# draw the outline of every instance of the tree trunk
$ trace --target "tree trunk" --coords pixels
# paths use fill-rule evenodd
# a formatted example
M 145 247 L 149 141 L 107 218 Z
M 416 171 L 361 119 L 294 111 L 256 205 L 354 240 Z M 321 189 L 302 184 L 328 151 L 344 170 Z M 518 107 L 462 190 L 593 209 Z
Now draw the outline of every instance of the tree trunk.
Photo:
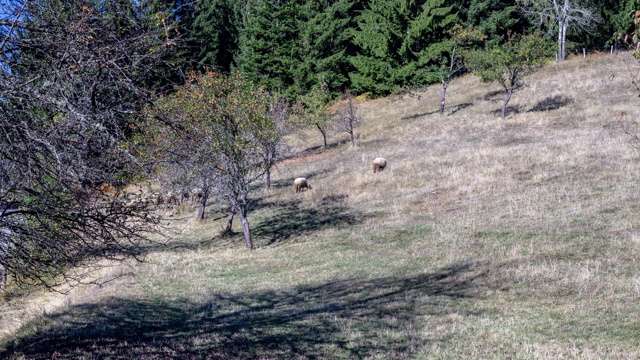
M 232 208 L 229 215 L 227 225 L 225 229 L 223 230 L 223 234 L 231 234 L 232 232 L 232 226 L 235 213 L 235 210 Z
M 449 82 L 447 81 L 442 81 L 442 94 L 440 108 L 439 113 L 441 117 L 444 114 L 446 98 L 446 93 Z
M 560 19 L 558 23 L 558 45 L 557 62 L 561 62 L 565 60 L 566 48 L 566 34 L 568 25 L 568 21 L 565 19 Z
M 502 119 L 505 119 L 506 115 L 506 111 L 508 102 L 509 102 L 512 95 L 513 90 L 513 86 L 508 89 L 502 109 Z
M 562 60 L 562 55 L 561 51 L 562 47 L 562 27 L 563 26 L 559 25 L 558 34 L 558 39 L 557 41 L 558 43 L 556 59 L 559 62 L 563 61 Z
M 265 170 L 266 182 L 266 189 L 270 189 L 271 185 L 271 177 L 270 166 L 267 166 Z
M 246 215 L 246 211 L 244 210 L 240 212 L 241 220 L 242 224 L 245 241 L 245 244 L 248 249 L 253 249 L 253 244 L 251 236 L 249 224 L 248 219 Z
M 272 145 L 267 145 L 265 149 L 264 158 L 264 162 L 266 181 L 265 183 L 266 189 L 270 189 L 271 185 L 271 168 L 275 163 L 274 159 L 275 159 L 277 154 L 275 145 L 271 146 Z
M 351 145 L 353 147 L 355 147 L 354 130 L 353 121 L 354 121 L 353 119 L 349 119 L 349 130 Z
M 6 287 L 7 283 L 7 272 L 6 268 L 2 265 L 0 265 L 0 289 L 2 289 Z
M 325 148 L 327 148 L 327 139 L 326 132 L 317 122 L 316 125 L 318 129 L 321 133 L 323 137 L 324 147 Z
M 208 195 L 209 191 L 203 188 L 202 192 L 202 196 L 198 210 L 197 216 L 196 219 L 199 220 L 204 220 L 206 204 L 208 200 Z

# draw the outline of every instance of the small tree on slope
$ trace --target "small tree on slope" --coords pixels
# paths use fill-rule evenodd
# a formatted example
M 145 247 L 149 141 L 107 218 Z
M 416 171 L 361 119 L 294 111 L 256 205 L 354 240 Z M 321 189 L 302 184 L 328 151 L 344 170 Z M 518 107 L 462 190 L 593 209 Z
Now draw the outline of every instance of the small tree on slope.
M 501 113 L 502 118 L 505 118 L 507 106 L 515 90 L 524 85 L 524 76 L 530 74 L 543 66 L 547 59 L 548 50 L 543 40 L 535 35 L 527 35 L 523 36 L 511 36 L 505 45 L 498 46 L 494 46 L 488 49 L 470 51 L 466 53 L 465 57 L 467 66 L 474 74 L 478 75 L 483 82 L 491 82 L 496 81 L 504 88 L 505 96 Z
M 193 76 L 190 82 L 175 93 L 159 102 L 158 111 L 148 122 L 150 145 L 159 149 L 158 156 L 164 156 L 164 162 L 180 162 L 193 168 L 194 180 L 205 186 L 204 191 L 213 190 L 230 205 L 229 229 L 235 214 L 240 214 L 246 246 L 252 250 L 253 244 L 247 216 L 250 208 L 252 184 L 261 178 L 265 172 L 264 143 L 273 144 L 277 139 L 278 133 L 274 119 L 270 114 L 270 98 L 267 93 L 254 86 L 241 75 L 225 76 L 212 71 L 200 76 Z M 201 209 L 206 203 L 206 199 L 202 199 Z

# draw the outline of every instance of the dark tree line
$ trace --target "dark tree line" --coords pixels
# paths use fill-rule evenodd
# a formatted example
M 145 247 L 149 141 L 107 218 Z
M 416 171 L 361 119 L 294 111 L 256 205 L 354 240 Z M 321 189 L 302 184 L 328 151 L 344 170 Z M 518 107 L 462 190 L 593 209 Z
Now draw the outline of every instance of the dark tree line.
M 163 6 L 167 9 L 176 9 L 173 16 L 181 22 L 180 31 L 189 41 L 185 54 L 191 67 L 216 67 L 224 71 L 241 71 L 270 91 L 278 92 L 292 99 L 317 87 L 328 87 L 332 92 L 341 93 L 348 89 L 355 93 L 388 94 L 400 88 L 439 82 L 436 69 L 451 59 L 451 29 L 457 24 L 466 30 L 480 31 L 486 40 L 477 46 L 492 47 L 506 43 L 509 34 L 531 33 L 542 28 L 550 41 L 555 41 L 557 31 L 549 18 L 542 25 L 539 19 L 523 10 L 525 4 L 553 5 L 556 1 L 488 0 L 247 0 L 201 0 L 186 7 L 178 1 L 167 1 Z M 590 1 L 572 0 L 567 2 L 571 8 L 588 9 L 596 21 L 586 27 L 568 26 L 566 30 L 566 51 L 602 48 L 617 44 L 614 34 L 631 31 L 633 24 L 629 13 L 640 6 L 637 0 L 598 0 Z

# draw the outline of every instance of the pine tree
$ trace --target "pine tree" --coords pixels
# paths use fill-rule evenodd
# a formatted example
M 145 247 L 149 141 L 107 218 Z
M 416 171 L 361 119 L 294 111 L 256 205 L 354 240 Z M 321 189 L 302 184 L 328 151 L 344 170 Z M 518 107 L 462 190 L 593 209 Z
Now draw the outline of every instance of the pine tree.
M 301 32 L 301 61 L 294 76 L 299 87 L 303 89 L 310 89 L 321 84 L 336 92 L 341 92 L 349 86 L 349 74 L 355 70 L 348 58 L 355 55 L 355 49 L 352 43 L 352 35 L 351 30 L 356 27 L 355 20 L 356 14 L 363 9 L 364 1 L 348 0 L 308 0 L 304 6 L 304 15 L 299 24 Z
M 242 6 L 242 2 L 230 0 L 200 0 L 198 3 L 198 10 L 190 30 L 194 44 L 194 55 L 198 65 L 201 68 L 213 66 L 227 72 L 231 69 L 234 55 L 238 49 L 238 41 Z
M 408 0 L 372 0 L 366 8 L 357 19 L 358 27 L 354 32 L 354 44 L 359 47 L 359 54 L 349 59 L 358 71 L 351 75 L 352 88 L 357 92 L 369 92 L 375 95 L 388 94 L 401 82 L 396 79 L 396 70 L 408 63 L 408 59 L 403 59 L 400 53 L 400 48 L 408 26 L 409 16 Z
M 458 21 L 453 6 L 447 5 L 446 0 L 425 0 L 421 1 L 401 0 L 387 1 L 373 0 L 358 19 L 358 29 L 355 33 L 354 43 L 361 48 L 360 54 L 350 59 L 358 71 L 351 77 L 353 88 L 359 92 L 370 92 L 377 95 L 388 94 L 397 88 L 412 85 L 429 83 L 437 80 L 432 71 L 428 70 L 429 66 L 440 63 L 444 55 L 452 48 L 446 32 Z
M 295 0 L 249 0 L 243 12 L 243 25 L 239 35 L 239 51 L 235 59 L 236 65 L 235 70 L 247 75 L 248 78 L 262 85 L 268 90 L 282 93 L 292 97 L 299 93 L 300 89 L 295 88 L 295 81 L 293 75 L 294 70 L 299 62 L 299 33 L 297 23 L 299 6 Z
M 531 26 L 526 19 L 519 13 L 516 5 L 513 0 L 465 0 L 457 3 L 456 7 L 458 8 L 460 15 L 460 19 L 466 28 L 477 28 L 480 32 L 486 36 L 488 46 L 498 45 L 504 43 L 507 39 L 507 33 L 526 33 Z

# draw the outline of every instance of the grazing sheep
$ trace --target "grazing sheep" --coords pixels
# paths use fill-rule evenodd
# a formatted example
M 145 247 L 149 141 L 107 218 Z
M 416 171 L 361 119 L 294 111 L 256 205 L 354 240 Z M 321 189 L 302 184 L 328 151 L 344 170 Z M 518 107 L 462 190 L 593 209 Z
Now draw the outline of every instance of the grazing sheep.
M 179 201 L 180 205 L 187 203 L 190 198 L 190 192 L 186 191 L 182 191 L 180 195 L 180 197 Z
M 137 197 L 130 201 L 127 205 L 128 208 L 136 210 L 143 210 L 145 209 L 149 206 L 150 202 L 148 198 L 141 197 Z
M 311 185 L 308 182 L 306 178 L 296 178 L 294 181 L 294 188 L 296 193 L 300 192 L 303 189 L 312 189 Z
M 202 189 L 198 188 L 195 188 L 191 190 L 191 202 L 194 203 L 200 203 L 203 196 L 203 192 Z
M 379 157 L 373 160 L 373 173 L 380 172 L 384 170 L 387 164 L 387 163 L 386 159 Z
M 165 200 L 167 207 L 170 207 L 174 205 L 180 205 L 179 197 L 175 195 L 172 191 L 170 191 L 166 193 Z
M 157 207 L 159 207 L 164 204 L 165 200 L 163 196 L 161 194 L 157 193 L 156 195 L 155 193 L 152 199 L 153 204 Z

